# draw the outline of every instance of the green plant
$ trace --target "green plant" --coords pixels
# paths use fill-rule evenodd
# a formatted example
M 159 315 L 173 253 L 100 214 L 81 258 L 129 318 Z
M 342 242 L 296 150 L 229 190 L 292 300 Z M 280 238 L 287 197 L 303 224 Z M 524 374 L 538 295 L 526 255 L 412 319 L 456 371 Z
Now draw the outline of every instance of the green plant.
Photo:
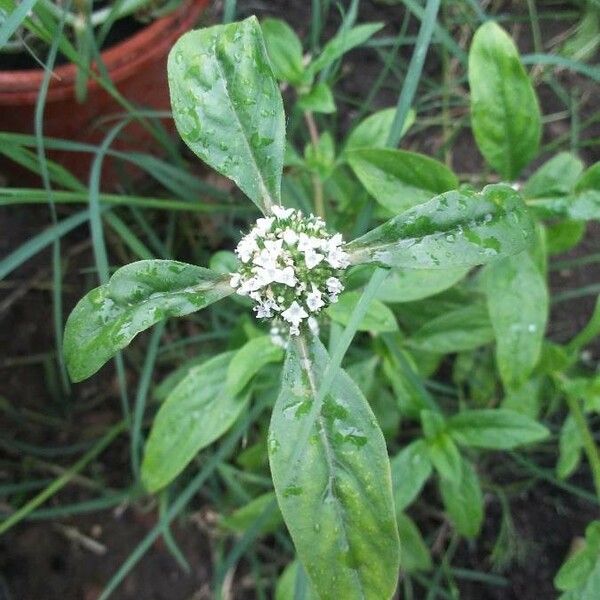
M 536 378 L 563 382 L 580 346 L 573 341 L 570 354 L 544 341 L 548 302 L 545 279 L 544 227 L 538 217 L 589 219 L 598 216 L 597 166 L 582 175 L 576 158 L 561 154 L 537 171 L 523 187 L 523 197 L 508 184 L 488 185 L 480 192 L 463 185 L 446 166 L 420 154 L 392 149 L 410 120 L 394 109 L 377 112 L 354 129 L 338 154 L 329 133 L 318 134 L 312 113 L 333 111 L 331 91 L 314 77 L 379 28 L 369 24 L 342 31 L 308 65 L 303 61 L 300 42 L 284 23 L 268 19 L 262 29 L 254 19 L 190 32 L 170 52 L 169 77 L 174 115 L 181 137 L 198 156 L 237 185 L 265 215 L 237 247 L 237 256 L 221 254 L 210 270 L 174 261 L 142 261 L 119 269 L 108 282 L 82 299 L 67 321 L 64 345 L 69 372 L 75 382 L 91 375 L 141 331 L 166 317 L 187 315 L 227 296 L 248 307 L 252 298 L 259 318 L 279 317 L 275 341 L 254 326 L 246 344 L 180 372 L 153 422 L 140 473 L 149 492 L 168 485 L 201 450 L 230 428 L 255 395 L 272 393 L 277 376 L 267 367 L 282 360 L 281 335 L 286 348 L 280 388 L 269 426 L 269 459 L 277 501 L 311 585 L 318 597 L 390 597 L 396 586 L 399 556 L 398 533 L 406 545 L 401 568 L 411 571 L 430 567 L 430 557 L 414 522 L 403 512 L 435 470 L 446 511 L 457 532 L 471 538 L 479 533 L 484 511 L 480 481 L 473 464 L 476 449 L 505 450 L 545 439 L 549 432 L 535 420 L 539 410 L 523 402 Z M 536 96 L 510 39 L 497 25 L 488 22 L 475 36 L 469 57 L 473 130 L 482 155 L 505 178 L 512 181 L 538 152 L 541 120 Z M 480 348 L 493 340 L 505 397 L 501 407 L 464 407 L 450 415 L 420 379 L 446 354 L 458 352 L 454 376 L 459 385 L 471 383 L 463 376 Z M 375 372 L 381 370 L 395 394 L 396 411 L 421 423 L 422 433 L 388 462 L 384 438 L 385 408 L 381 400 L 370 407 Z M 311 138 L 302 158 L 285 143 L 283 103 L 273 74 L 297 88 L 296 108 L 304 113 Z M 367 206 L 358 181 L 380 205 L 379 217 L 400 213 L 346 245 L 336 231 Z M 282 208 L 280 186 L 284 161 L 300 183 L 310 182 L 316 217 L 306 217 L 296 208 Z M 362 350 L 363 359 L 342 370 L 341 363 L 357 330 L 376 335 Z M 449 292 L 439 307 L 421 301 L 423 317 L 415 310 L 419 300 L 443 292 L 485 263 L 455 297 Z M 331 319 L 329 353 L 308 324 L 308 316 Z M 247 507 L 248 514 L 270 515 L 274 496 L 266 494 Z M 325 203 L 324 189 L 337 188 L 339 214 Z M 281 588 L 302 577 L 296 562 L 282 577 Z M 228 520 L 230 528 L 240 527 L 241 514 Z M 595 334 L 589 327 L 579 342 Z M 576 418 L 584 436 L 585 419 Z M 353 196 L 361 200 L 357 207 L 348 202 Z
M 355 25 L 357 3 L 352 3 L 335 38 L 318 51 L 319 10 L 305 46 L 281 20 L 262 21 L 263 49 L 256 23 L 248 22 L 189 34 L 171 54 L 171 79 L 178 126 L 189 145 L 207 162 L 238 182 L 240 189 L 275 219 L 257 223 L 259 235 L 276 236 L 277 223 L 299 236 L 310 223 L 321 241 L 307 254 L 291 243 L 306 286 L 297 298 L 305 313 L 316 312 L 323 347 L 297 309 L 298 332 L 284 353 L 289 320 L 270 325 L 267 314 L 281 314 L 270 302 L 292 305 L 289 270 L 268 287 L 236 294 L 253 276 L 251 259 L 246 264 L 226 249 L 240 243 L 239 230 L 254 231 L 243 197 L 208 185 L 185 171 L 185 159 L 175 151 L 168 160 L 110 150 L 116 128 L 100 147 L 85 147 L 97 157 L 88 188 L 29 148 L 81 148 L 62 140 L 0 133 L 1 150 L 35 172 L 46 168 L 47 190 L 0 189 L 3 205 L 52 202 L 60 206 L 89 202 L 89 209 L 68 215 L 0 261 L 1 277 L 79 225 L 89 220 L 100 287 L 86 296 L 69 321 L 65 350 L 75 380 L 89 375 L 155 320 L 158 326 L 125 354 L 127 374 L 138 372 L 139 382 L 131 410 L 123 392 L 123 419 L 101 434 L 80 459 L 49 485 L 35 480 L 1 487 L 18 491 L 5 502 L 14 509 L 0 525 L 0 534 L 25 518 L 52 518 L 134 502 L 156 488 L 158 520 L 103 590 L 106 599 L 159 535 L 183 569 L 189 568 L 169 526 L 195 495 L 219 514 L 212 532 L 214 595 L 220 597 L 242 555 L 258 598 L 360 596 L 354 573 L 363 576 L 364 597 L 385 597 L 396 584 L 396 526 L 401 544 L 400 569 L 403 598 L 457 597 L 461 578 L 492 586 L 508 585 L 508 575 L 464 569 L 464 555 L 498 535 L 490 558 L 494 569 L 505 569 L 527 556 L 512 502 L 545 481 L 595 508 L 598 502 L 586 464 L 598 480 L 599 464 L 594 431 L 598 421 L 598 374 L 585 349 L 598 335 L 600 310 L 579 333 L 561 344 L 547 334 L 549 306 L 598 291 L 598 285 L 550 294 L 547 283 L 550 271 L 598 261 L 594 255 L 558 261 L 552 257 L 579 244 L 589 220 L 599 219 L 598 164 L 586 169 L 576 153 L 598 142 L 581 135 L 598 116 L 580 117 L 577 90 L 565 89 L 554 65 L 599 80 L 596 68 L 566 58 L 583 54 L 561 40 L 559 54 L 542 54 L 535 36 L 538 14 L 529 2 L 536 55 L 520 57 L 505 31 L 488 21 L 475 35 L 468 56 L 447 32 L 467 13 L 472 30 L 488 18 L 475 3 L 446 6 L 438 20 L 439 1 L 430 0 L 424 13 L 417 2 L 403 2 L 423 23 L 408 70 L 396 53 L 405 36 L 369 38 L 380 25 Z M 41 506 L 92 462 L 124 429 L 129 432 L 133 483 L 118 490 L 104 489 L 90 501 Z M 598 591 L 594 522 L 554 580 L 566 598 L 596 598 Z M 335 87 L 344 53 L 362 42 L 381 57 L 383 67 L 371 94 L 358 102 Z M 173 198 L 147 197 L 142 192 L 100 193 L 98 176 L 105 153 L 140 166 Z M 350 516 L 351 544 L 322 549 L 336 520 L 314 497 L 332 472 L 344 492 L 359 492 L 358 500 L 330 486 Z M 456 175 L 451 168 L 457 135 L 470 125 L 486 165 Z M 399 244 L 379 258 L 393 267 L 361 262 L 372 257 L 368 247 L 382 223 Z M 397 106 L 370 113 L 373 99 L 387 77 L 403 86 Z M 426 73 L 414 95 L 433 30 L 445 77 L 442 84 Z M 409 148 L 431 124 L 442 132 L 436 159 L 396 147 Z M 533 85 L 543 81 L 564 103 L 564 113 L 540 115 Z M 351 105 L 359 112 L 349 135 L 340 135 L 335 109 Z M 540 143 L 541 128 L 566 116 L 572 122 L 568 133 Z M 590 4 L 576 41 L 587 54 L 595 14 Z M 118 261 L 146 259 L 118 270 L 112 278 L 103 235 Z M 283 112 L 265 54 L 286 100 L 286 141 L 283 149 Z M 63 264 L 55 251 L 54 299 L 60 299 Z M 491 505 L 500 511 L 500 528 L 482 525 Z M 319 435 L 311 435 L 320 425 L 331 443 L 332 470 Z M 205 305 L 201 314 L 163 324 L 164 316 L 191 313 Z M 167 366 L 176 370 L 153 387 L 150 381 Z M 334 592 L 327 587 L 335 568 L 343 574 Z M 499 234 L 519 253 L 511 255 L 495 241 Z M 290 469 L 296 449 L 311 458 Z M 122 391 L 126 372 L 118 355 L 117 370 Z M 519 215 L 527 237 L 511 219 L 511 206 Z M 44 488 L 29 501 L 22 501 L 24 491 Z M 169 260 L 181 256 L 208 269 Z M 219 94 L 225 87 L 236 90 L 230 101 Z M 223 234 L 208 241 L 211 223 Z M 99 489 L 107 482 L 88 468 Z M 548 158 L 532 175 L 531 161 Z M 298 552 L 283 530 L 286 521 Z M 475 214 L 477 228 L 463 226 Z M 359 535 L 378 526 L 380 535 Z M 59 302 L 54 321 L 61 330 Z M 309 361 L 316 391 L 310 390 Z M 235 127 L 235 112 L 246 115 Z M 536 64 L 529 76 L 522 65 Z M 175 51 L 185 49 L 178 66 Z M 513 19 L 500 15 L 507 29 Z

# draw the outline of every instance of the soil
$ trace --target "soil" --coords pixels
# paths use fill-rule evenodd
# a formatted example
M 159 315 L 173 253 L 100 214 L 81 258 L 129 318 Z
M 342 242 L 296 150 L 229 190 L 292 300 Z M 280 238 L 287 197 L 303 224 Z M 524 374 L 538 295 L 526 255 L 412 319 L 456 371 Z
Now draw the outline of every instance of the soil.
M 0 397 L 17 409 L 16 417 L 0 411 L 0 485 L 34 475 L 38 478 L 51 477 L 43 463 L 68 466 L 74 462 L 70 456 L 34 461 L 5 447 L 4 438 L 45 448 L 71 445 L 97 437 L 106 425 L 119 419 L 119 402 L 115 380 L 102 374 L 75 388 L 73 400 L 66 403 L 52 391 L 55 382 L 48 376 L 47 361 L 53 361 L 54 341 L 50 295 L 48 291 L 50 252 L 41 252 L 9 277 L 15 285 L 0 297 Z M 156 522 L 156 509 L 141 503 L 74 517 L 22 523 L 0 538 L 0 600 L 95 600 L 103 587 Z M 599 514 L 590 504 L 539 482 L 534 489 L 512 498 L 511 511 L 517 540 L 525 558 L 514 561 L 500 573 L 508 582 L 501 588 L 456 577 L 461 599 L 468 600 L 551 600 L 557 597 L 551 581 L 574 539 L 584 533 L 585 525 Z M 181 570 L 161 541 L 154 544 L 113 596 L 117 600 L 209 600 L 214 541 L 210 535 L 209 503 L 196 498 L 192 513 L 173 527 L 174 536 L 193 569 L 187 574 Z M 4 256 L 48 225 L 47 208 L 20 207 L 0 212 L 0 255 Z M 501 509 L 493 499 L 488 503 L 483 534 L 475 543 L 461 542 L 452 565 L 459 568 L 491 572 L 489 556 L 500 531 Z M 347 96 L 366 97 L 381 65 L 371 50 L 351 52 L 340 88 Z M 269 3 L 238 0 L 238 10 L 241 16 L 255 12 L 260 16 L 272 15 L 285 18 L 302 36 L 309 31 L 310 2 L 275 0 Z M 595 297 L 589 296 L 553 306 L 551 337 L 563 342 L 581 328 L 591 313 Z M 129 471 L 128 447 L 123 441 L 93 463 L 92 469 L 110 486 L 121 488 L 127 484 Z M 600 281 L 600 264 L 552 274 L 551 285 L 556 292 Z M 403 13 L 401 8 L 363 1 L 359 21 L 385 21 L 387 34 L 397 30 Z M 453 166 L 459 173 L 477 173 L 482 164 L 467 133 L 462 134 L 453 149 Z M 71 274 L 94 263 L 83 230 L 64 237 L 63 252 L 73 251 Z M 428 153 L 438 151 L 441 133 L 433 128 L 408 137 L 403 146 Z M 64 417 L 71 426 L 60 429 L 18 420 L 25 410 Z M 583 244 L 565 256 L 571 258 L 600 251 L 599 226 L 590 226 Z M 81 278 L 68 275 L 65 284 L 65 311 L 69 311 L 83 290 Z M 66 490 L 53 499 L 47 506 L 86 499 L 83 490 Z M 540 95 L 545 114 L 557 110 L 553 95 L 547 90 Z M 581 154 L 587 165 L 600 159 L 596 147 L 588 146 Z M 384 89 L 373 108 L 392 105 L 396 99 Z M 346 108 L 341 116 L 341 130 L 349 129 L 356 112 Z M 588 81 L 565 74 L 565 85 L 588 86 Z M 546 128 L 549 139 L 563 133 L 560 122 Z M 426 72 L 434 74 L 440 65 L 435 57 L 428 58 Z M 234 585 L 231 599 L 254 597 Z M 532 45 L 524 29 L 519 39 L 523 51 Z M 338 23 L 334 16 L 326 25 L 327 34 L 335 33 Z M 582 107 L 582 119 L 594 109 L 591 105 Z M 593 357 L 600 356 L 600 345 L 590 347 Z M 415 598 L 423 598 L 422 589 L 417 588 Z M 599 135 L 593 128 L 584 135 Z M 413 22 L 408 35 L 416 33 Z

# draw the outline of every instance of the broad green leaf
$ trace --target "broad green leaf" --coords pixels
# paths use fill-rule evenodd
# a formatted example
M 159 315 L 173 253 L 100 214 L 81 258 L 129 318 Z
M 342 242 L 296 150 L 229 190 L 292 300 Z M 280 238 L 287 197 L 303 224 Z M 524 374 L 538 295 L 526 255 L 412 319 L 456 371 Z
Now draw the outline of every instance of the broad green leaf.
M 569 194 L 583 171 L 583 164 L 581 160 L 574 155 L 568 152 L 561 152 L 545 163 L 531 176 L 522 189 L 523 198 L 538 198 L 560 196 Z
M 157 413 L 146 445 L 142 468 L 142 481 L 148 491 L 154 492 L 166 485 L 178 475 L 200 450 L 213 442 L 229 429 L 247 404 L 248 396 L 234 396 L 227 392 L 226 383 L 227 371 L 231 360 L 236 352 L 227 352 L 216 356 L 199 366 L 192 368 L 186 376 L 169 395 Z
M 421 413 L 421 421 L 426 441 L 427 449 L 430 461 L 438 472 L 442 479 L 450 481 L 458 481 L 461 476 L 461 458 L 457 447 L 447 431 L 446 422 L 440 414 L 429 410 L 423 410 Z
M 275 77 L 280 80 L 289 82 L 295 85 L 300 85 L 303 80 L 304 71 L 302 47 L 301 41 L 296 34 L 284 20 L 268 18 L 263 20 L 261 24 L 264 40 Z
M 577 181 L 575 185 L 575 192 L 582 192 L 590 190 L 600 191 L 600 162 L 597 162 L 586 170 Z
M 473 467 L 468 461 L 461 459 L 461 477 L 453 481 L 442 481 L 439 486 L 444 505 L 450 519 L 459 534 L 472 538 L 478 535 L 483 521 L 484 514 L 483 497 L 477 473 Z
M 380 286 L 377 292 L 376 298 L 384 302 L 395 303 L 411 302 L 437 294 L 451 287 L 467 275 L 469 267 L 443 270 L 420 269 L 391 269 L 388 276 Z
M 593 521 L 586 527 L 585 542 L 572 553 L 564 562 L 554 579 L 555 586 L 562 591 L 578 590 L 577 600 L 595 600 L 600 592 L 600 521 Z
M 254 16 L 241 22 L 215 26 L 188 32 L 180 38 L 170 52 L 168 62 L 168 74 L 173 114 L 178 131 L 190 149 L 204 161 L 223 175 L 232 179 L 245 194 L 264 212 L 268 212 L 272 205 L 280 203 L 280 190 L 284 151 L 285 120 L 281 96 L 267 56 L 260 27 Z
M 420 349 L 445 354 L 470 350 L 487 344 L 493 341 L 494 335 L 486 307 L 478 302 L 462 308 L 447 312 L 425 324 L 410 337 L 409 344 Z
M 347 152 L 346 157 L 355 174 L 370 194 L 382 205 L 393 213 L 397 213 L 429 200 L 436 195 L 458 187 L 458 179 L 445 165 L 427 156 L 409 151 L 380 148 L 364 148 Z
M 315 60 L 311 62 L 307 69 L 313 75 L 324 69 L 353 48 L 362 44 L 383 27 L 382 23 L 365 23 L 349 29 L 343 29 L 337 34 L 326 44 L 321 53 Z
M 453 416 L 448 419 L 448 433 L 461 445 L 490 449 L 505 450 L 543 440 L 548 436 L 549 432 L 543 425 L 524 415 L 510 410 L 502 409 L 483 409 L 481 410 L 465 410 Z
M 377 333 L 396 331 L 398 328 L 395 318 L 391 310 L 379 300 L 373 300 L 370 304 L 366 313 L 363 319 L 357 327 L 357 331 L 369 331 Z M 335 321 L 347 326 L 354 309 L 361 297 L 361 292 L 355 291 L 344 293 L 340 296 L 338 302 L 329 306 L 327 310 L 328 315 Z
M 520 197 L 511 187 L 503 185 L 489 185 L 480 194 L 465 190 L 447 192 L 408 210 L 359 238 L 349 243 L 346 248 L 354 264 L 372 262 L 391 267 L 439 269 L 466 267 L 482 264 L 499 257 L 519 253 L 533 240 L 533 224 L 527 210 Z
M 586 225 L 585 221 L 563 220 L 546 225 L 546 248 L 549 256 L 563 253 L 573 248 L 581 242 L 586 230 Z
M 335 112 L 336 109 L 333 94 L 330 88 L 326 83 L 320 82 L 315 85 L 312 89 L 304 94 L 301 94 L 298 100 L 298 107 L 304 111 L 308 111 L 327 114 Z
M 543 378 L 538 376 L 533 376 L 523 382 L 520 386 L 507 391 L 500 405 L 501 408 L 515 411 L 525 415 L 533 419 L 537 419 L 540 413 L 541 405 L 541 391 Z M 489 400 L 493 393 L 489 393 L 485 399 L 486 406 Z M 494 385 L 497 379 L 494 376 Z
M 432 568 L 431 554 L 416 525 L 406 514 L 398 512 L 397 519 L 399 534 L 402 541 L 402 547 L 400 567 L 402 571 L 410 573 L 417 571 L 426 571 Z
M 363 120 L 352 130 L 348 136 L 345 147 L 344 152 L 350 151 L 363 148 L 385 148 L 387 145 L 387 141 L 396 112 L 396 107 L 390 107 L 376 112 Z M 403 135 L 414 123 L 416 116 L 414 109 L 410 109 L 407 114 L 402 130 Z
M 570 414 L 565 420 L 561 429 L 559 440 L 559 456 L 556 468 L 557 476 L 561 479 L 566 479 L 575 471 L 579 464 L 583 447 L 583 443 L 576 422 Z
M 538 152 L 541 133 L 541 118 L 539 104 L 532 84 L 521 63 L 518 51 L 509 35 L 494 22 L 488 21 L 479 27 L 474 36 L 469 54 L 468 76 L 471 93 L 471 123 L 477 145 L 488 163 L 506 179 L 513 180 Z
M 275 600 L 319 600 L 312 590 L 302 567 L 298 560 L 295 560 L 286 566 L 277 583 L 275 593 Z
M 232 359 L 227 372 L 226 385 L 228 390 L 231 395 L 239 394 L 256 374 L 267 364 L 281 361 L 283 357 L 283 352 L 282 348 L 274 345 L 269 336 L 262 336 L 250 340 L 241 348 L 237 351 Z
M 201 309 L 233 292 L 227 278 L 211 270 L 171 260 L 144 260 L 127 265 L 117 270 L 107 283 L 90 291 L 78 302 L 66 322 L 64 338 L 64 355 L 71 379 L 76 382 L 91 376 L 120 350 L 127 346 L 136 335 L 159 321 L 169 317 L 182 316 Z
M 397 511 L 401 511 L 411 504 L 421 491 L 424 485 L 431 475 L 432 468 L 426 443 L 422 440 L 416 440 L 401 451 L 390 461 L 395 504 Z
M 282 389 L 273 411 L 269 434 L 269 458 L 274 485 L 281 510 L 299 556 L 319 597 L 325 600 L 336 598 L 370 600 L 390 598 L 396 588 L 399 559 L 399 545 L 393 500 L 390 470 L 385 442 L 374 415 L 359 389 L 342 369 L 337 371 L 329 393 L 320 401 L 318 391 L 331 360 L 318 338 L 313 337 L 308 341 L 301 337 L 289 345 L 282 375 Z
M 504 258 L 486 267 L 485 282 L 489 314 L 496 338 L 496 356 L 500 375 L 505 386 L 509 389 L 519 386 L 526 380 L 539 360 L 549 311 L 549 298 L 545 280 L 527 251 L 518 255 Z
M 222 527 L 238 533 L 242 533 L 247 529 L 273 505 L 273 509 L 261 528 L 261 534 L 267 534 L 278 530 L 283 523 L 282 517 L 276 502 L 275 492 L 267 492 L 258 496 L 242 507 L 233 512 L 232 514 L 222 517 L 219 522 Z

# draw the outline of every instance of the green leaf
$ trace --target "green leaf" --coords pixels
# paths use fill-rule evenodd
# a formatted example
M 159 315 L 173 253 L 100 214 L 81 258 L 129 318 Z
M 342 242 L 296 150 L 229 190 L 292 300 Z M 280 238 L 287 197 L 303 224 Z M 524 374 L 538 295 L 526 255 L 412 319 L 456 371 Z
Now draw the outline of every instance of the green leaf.
M 296 34 L 284 20 L 268 18 L 263 20 L 261 24 L 264 40 L 275 77 L 279 80 L 286 81 L 295 85 L 300 85 L 303 80 L 304 72 L 302 46 L 301 41 Z
M 444 354 L 464 351 L 480 347 L 493 341 L 494 335 L 486 307 L 478 302 L 463 308 L 450 311 L 428 322 L 413 334 L 409 340 L 410 345 L 420 349 Z
M 547 252 L 550 256 L 563 253 L 573 248 L 581 242 L 586 230 L 586 224 L 584 221 L 562 220 L 557 222 L 546 225 L 546 242 Z
M 582 192 L 590 190 L 596 191 L 600 191 L 600 162 L 597 162 L 586 170 L 577 181 L 575 185 L 575 192 Z
M 396 320 L 391 310 L 379 300 L 373 300 L 370 304 L 364 317 L 356 329 L 359 331 L 369 331 L 377 333 L 396 331 L 398 327 Z M 354 309 L 361 297 L 361 292 L 357 291 L 353 291 L 344 293 L 340 296 L 338 302 L 327 307 L 327 314 L 335 321 L 343 325 L 347 325 Z
M 436 195 L 458 187 L 458 180 L 451 170 L 443 164 L 422 154 L 401 150 L 378 148 L 364 148 L 347 152 L 346 157 L 355 174 L 370 194 L 382 205 L 393 213 L 397 213 L 427 201 Z
M 297 338 L 289 345 L 282 375 L 282 389 L 273 411 L 269 435 L 269 454 L 272 476 L 280 507 L 298 554 L 319 596 L 324 599 L 334 598 L 379 600 L 391 597 L 396 587 L 399 558 L 399 545 L 391 485 L 391 477 L 385 442 L 374 415 L 359 389 L 343 370 L 337 369 L 330 393 L 320 402 L 317 392 L 331 360 L 318 338 Z
M 468 76 L 471 93 L 471 120 L 473 132 L 479 149 L 489 164 L 507 180 L 514 180 L 525 166 L 537 155 L 541 134 L 541 118 L 539 104 L 533 87 L 521 63 L 518 51 L 509 35 L 494 22 L 488 21 L 479 27 L 474 36 L 469 54 Z
M 461 459 L 461 477 L 456 480 L 440 482 L 440 491 L 445 508 L 452 523 L 459 534 L 469 538 L 477 537 L 483 522 L 484 513 L 483 498 L 478 476 L 472 465 L 468 461 Z
M 173 114 L 180 135 L 193 152 L 221 174 L 232 179 L 245 194 L 264 212 L 268 212 L 272 205 L 280 203 L 280 190 L 284 151 L 285 120 L 281 95 L 269 63 L 259 24 L 254 16 L 241 22 L 216 26 L 189 32 L 180 38 L 170 52 L 168 62 L 168 74 Z
M 545 439 L 550 434 L 544 426 L 525 415 L 507 409 L 484 409 L 480 410 L 465 410 L 453 416 L 448 419 L 448 431 L 457 443 L 467 446 L 488 449 L 506 450 Z
M 584 595 L 583 591 L 587 588 L 590 592 L 596 585 L 596 591 L 600 593 L 600 581 L 597 574 L 600 564 L 600 521 L 593 521 L 587 526 L 586 531 L 585 543 L 572 553 L 563 564 L 554 579 L 555 586 L 562 591 L 569 591 L 581 588 L 580 593 L 577 597 L 586 600 L 594 600 L 598 595 Z
M 559 440 L 559 456 L 556 468 L 557 476 L 561 479 L 566 479 L 575 471 L 579 464 L 583 447 L 583 442 L 576 423 L 573 417 L 570 414 L 565 420 L 561 429 Z
M 545 279 L 527 252 L 494 262 L 486 267 L 485 283 L 490 320 L 494 329 L 496 340 L 496 357 L 500 374 L 505 386 L 509 389 L 520 386 L 529 376 L 539 360 L 549 311 L 549 299 Z
M 527 210 L 520 197 L 511 187 L 503 185 L 489 185 L 480 194 L 465 190 L 448 192 L 410 209 L 348 244 L 346 248 L 354 264 L 372 262 L 391 267 L 442 269 L 472 266 L 485 263 L 501 256 L 515 254 L 523 250 L 533 238 L 533 224 Z
M 345 152 L 365 148 L 385 148 L 387 145 L 387 141 L 396 112 L 396 107 L 390 107 L 376 112 L 363 120 L 352 130 L 348 136 L 345 147 Z M 414 109 L 410 109 L 407 114 L 402 130 L 403 135 L 414 124 L 416 116 Z
M 432 468 L 426 443 L 422 440 L 416 440 L 401 451 L 390 461 L 396 510 L 401 511 L 408 507 L 419 494 L 432 473 Z
M 298 107 L 304 111 L 308 111 L 327 114 L 335 112 L 336 108 L 334 98 L 331 89 L 326 83 L 320 82 L 315 85 L 310 91 L 300 95 L 298 102 Z
M 71 379 L 76 382 L 91 376 L 122 348 L 126 347 L 137 334 L 163 319 L 189 314 L 229 295 L 233 291 L 228 282 L 228 278 L 211 270 L 171 260 L 144 260 L 127 265 L 117 270 L 107 283 L 90 291 L 78 302 L 66 322 L 64 338 L 64 355 Z
M 368 23 L 359 25 L 349 29 L 343 29 L 326 44 L 321 53 L 308 67 L 307 71 L 313 75 L 324 69 L 353 48 L 362 44 L 383 27 L 383 23 Z
M 247 529 L 269 508 L 271 504 L 274 504 L 274 509 L 265 522 L 260 531 L 261 535 L 276 532 L 283 523 L 283 519 L 276 503 L 275 492 L 267 492 L 253 499 L 245 505 L 227 516 L 222 517 L 219 522 L 222 527 L 238 533 L 242 533 Z
M 317 145 L 307 144 L 305 148 L 305 157 L 306 165 L 311 170 L 317 173 L 321 179 L 325 180 L 331 176 L 335 168 L 335 145 L 333 137 L 329 131 L 326 131 L 320 135 Z
M 283 357 L 283 352 L 282 348 L 274 345 L 269 336 L 262 336 L 250 340 L 241 348 L 236 352 L 230 364 L 227 372 L 226 385 L 228 392 L 232 395 L 239 394 L 259 371 L 267 364 L 281 361 Z
M 441 414 L 424 409 L 421 413 L 421 421 L 426 441 L 427 449 L 430 461 L 443 479 L 450 481 L 458 481 L 461 476 L 461 459 L 459 451 L 451 437 L 448 435 L 446 423 Z
M 142 468 L 142 482 L 148 491 L 154 492 L 170 483 L 186 466 L 200 450 L 213 442 L 229 429 L 247 404 L 248 396 L 233 396 L 227 390 L 225 382 L 229 365 L 235 352 L 227 352 L 216 356 L 199 366 L 191 368 L 186 376 L 169 395 L 157 413 L 146 445 Z
M 275 596 L 275 600 L 319 600 L 312 590 L 301 565 L 297 560 L 288 564 L 279 578 L 276 587 Z
M 581 160 L 574 155 L 568 152 L 562 152 L 546 162 L 531 176 L 522 189 L 522 193 L 525 198 L 538 198 L 560 196 L 569 194 L 583 171 L 583 164 Z
M 445 270 L 420 269 L 391 269 L 388 276 L 380 286 L 377 292 L 376 298 L 384 302 L 395 303 L 411 302 L 437 294 L 451 287 L 467 275 L 470 269 L 465 267 Z
M 408 516 L 403 513 L 398 513 L 397 518 L 399 534 L 402 541 L 402 547 L 400 567 L 402 571 L 410 573 L 417 571 L 426 571 L 432 569 L 432 562 L 429 550 L 417 526 Z

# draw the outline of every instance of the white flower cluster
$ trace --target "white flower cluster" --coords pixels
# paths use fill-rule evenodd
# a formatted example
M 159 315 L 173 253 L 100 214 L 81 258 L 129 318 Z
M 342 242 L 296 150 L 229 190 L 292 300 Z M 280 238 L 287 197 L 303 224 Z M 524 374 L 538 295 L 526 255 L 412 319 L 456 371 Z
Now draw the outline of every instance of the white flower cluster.
M 315 315 L 328 304 L 335 302 L 344 287 L 339 278 L 340 271 L 349 265 L 349 256 L 342 250 L 343 242 L 341 234 L 330 235 L 327 231 L 323 220 L 313 215 L 306 217 L 298 210 L 273 206 L 273 216 L 258 219 L 254 227 L 239 243 L 235 251 L 242 264 L 238 273 L 232 273 L 230 283 L 239 295 L 248 296 L 256 302 L 255 311 L 258 318 L 280 318 L 288 324 L 290 334 L 298 335 L 304 319 L 311 328 L 316 328 Z

